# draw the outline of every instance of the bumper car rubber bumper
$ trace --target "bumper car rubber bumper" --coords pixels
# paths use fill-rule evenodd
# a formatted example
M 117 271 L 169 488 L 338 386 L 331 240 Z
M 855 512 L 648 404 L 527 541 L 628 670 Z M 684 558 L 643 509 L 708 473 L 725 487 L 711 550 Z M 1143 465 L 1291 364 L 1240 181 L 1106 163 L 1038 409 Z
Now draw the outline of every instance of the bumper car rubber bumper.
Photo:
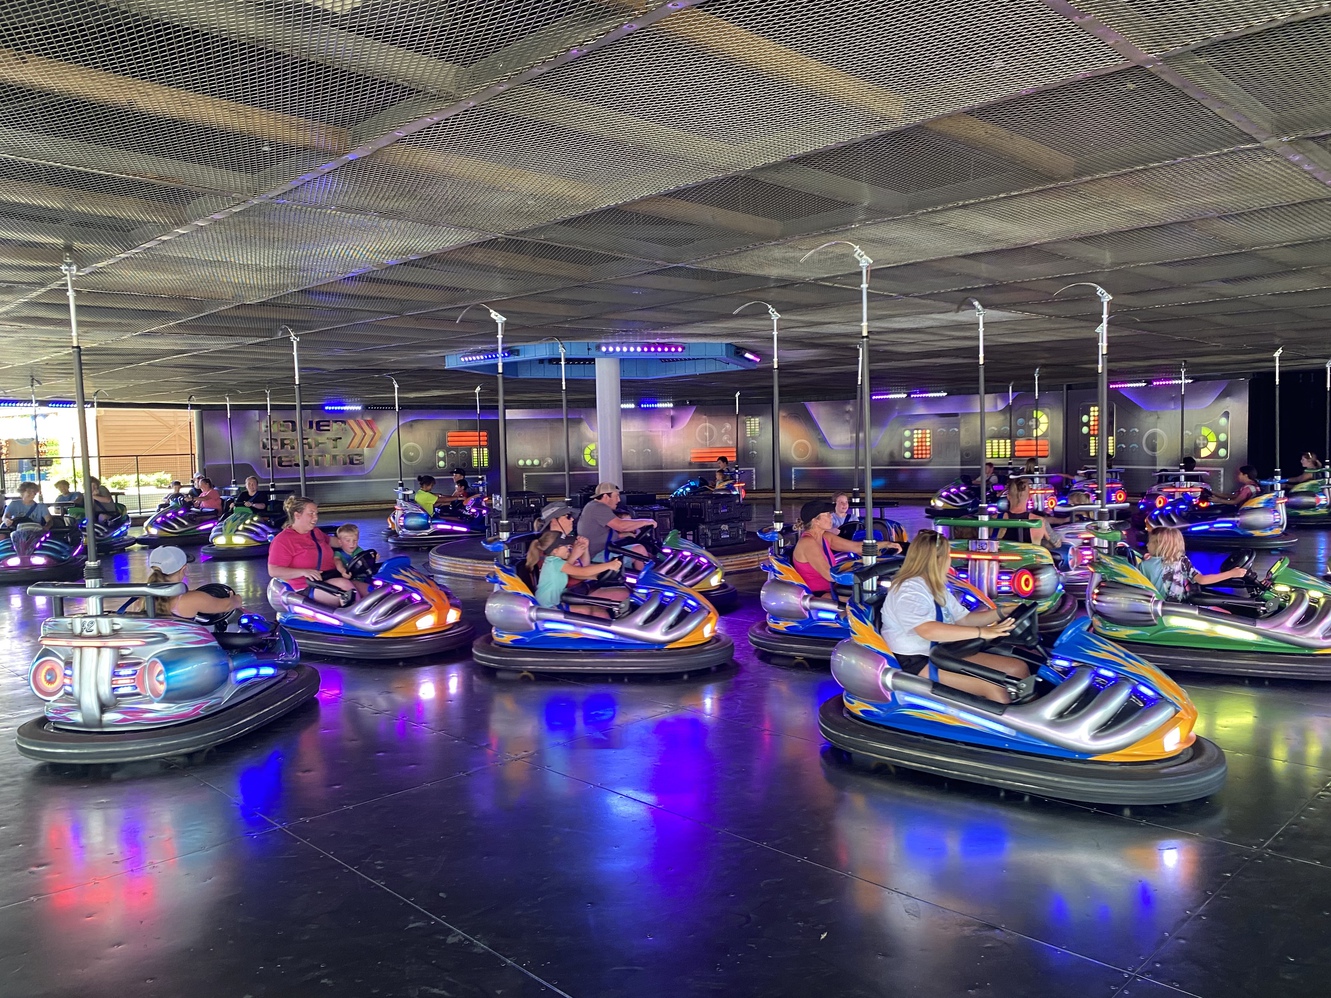
M 1042 638 L 1057 637 L 1075 617 L 1078 611 L 1078 600 L 1074 595 L 1065 591 L 1057 605 L 1049 612 L 1040 614 L 1038 618 L 1038 628 Z
M 206 544 L 209 539 L 210 530 L 183 532 L 179 534 L 142 535 L 135 539 L 137 544 L 151 548 L 158 546 L 190 546 Z
M 319 689 L 319 673 L 311 667 L 302 665 L 286 671 L 279 681 L 259 692 L 217 712 L 195 720 L 152 728 L 121 731 L 78 731 L 54 727 L 42 716 L 29 720 L 18 729 L 16 740 L 19 753 L 38 761 L 81 765 L 125 763 L 192 754 L 243 736 L 281 717 L 313 698 Z
M 1217 792 L 1226 778 L 1227 766 L 1223 752 L 1213 743 L 1199 736 L 1189 748 L 1166 760 L 1135 763 L 1110 763 L 1046 757 L 943 740 L 903 732 L 847 717 L 840 693 L 824 702 L 819 711 L 819 728 L 824 737 L 837 748 L 863 761 L 901 766 L 939 776 L 1065 800 L 1118 805 L 1160 805 L 1194 800 Z
M 494 642 L 492 634 L 487 633 L 476 639 L 472 646 L 472 657 L 477 664 L 497 670 L 538 673 L 621 674 L 668 675 L 713 669 L 732 662 L 734 649 L 731 638 L 718 634 L 703 644 L 679 649 L 584 649 L 558 650 L 501 645 Z
M 1298 539 L 1287 531 L 1277 535 L 1261 536 L 1226 534 L 1186 533 L 1186 542 L 1188 546 L 1203 549 L 1216 549 L 1223 550 L 1246 549 L 1260 551 L 1267 551 L 1294 547 Z
M 1254 678 L 1268 678 L 1319 681 L 1331 681 L 1331 655 L 1307 654 L 1286 654 L 1219 649 L 1200 649 L 1116 640 L 1115 644 L 1168 672 L 1183 671 Z
M 234 560 L 266 557 L 271 546 L 267 543 L 250 545 L 221 545 L 205 544 L 201 550 L 202 554 L 216 560 Z
M 839 638 L 820 638 L 770 630 L 766 618 L 760 618 L 748 630 L 748 641 L 758 653 L 759 657 L 774 664 L 785 665 L 815 665 L 829 667 L 833 650 L 839 642 Z
M 723 581 L 720 586 L 713 589 L 703 590 L 696 590 L 720 613 L 725 613 L 735 608 L 738 603 L 738 591 L 734 586 Z
M 45 567 L 31 567 L 18 569 L 0 570 L 0 586 L 13 585 L 26 585 L 41 582 L 72 580 L 80 578 L 84 565 L 83 560 Z
M 440 631 L 401 637 L 356 637 L 294 628 L 289 620 L 285 625 L 296 639 L 302 656 L 316 659 L 325 657 L 363 661 L 395 662 L 400 660 L 445 653 L 466 646 L 472 642 L 475 631 L 470 624 L 459 622 Z

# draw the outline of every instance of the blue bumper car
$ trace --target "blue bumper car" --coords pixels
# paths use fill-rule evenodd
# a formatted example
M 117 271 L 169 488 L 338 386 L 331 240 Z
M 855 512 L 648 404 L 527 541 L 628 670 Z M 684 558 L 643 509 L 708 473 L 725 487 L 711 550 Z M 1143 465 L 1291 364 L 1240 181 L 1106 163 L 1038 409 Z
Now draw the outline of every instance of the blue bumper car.
M 714 669 L 733 660 L 733 642 L 717 632 L 717 612 L 704 597 L 646 567 L 635 579 L 625 600 L 596 597 L 595 590 L 585 594 L 567 593 L 563 605 L 547 608 L 538 604 L 530 586 L 514 569 L 498 564 L 490 578 L 497 588 L 487 599 L 485 613 L 493 629 L 473 642 L 473 658 L 478 664 L 501 671 L 630 674 L 680 674 Z
M 298 650 L 291 634 L 259 617 L 237 611 L 197 621 L 114 615 L 63 616 L 63 600 L 70 597 L 145 597 L 150 601 L 183 593 L 184 585 L 106 585 L 94 590 L 75 583 L 36 585 L 29 592 L 55 599 L 57 614 L 43 623 L 40 643 L 29 672 L 33 692 L 46 703 L 45 713 L 19 727 L 16 746 L 23 755 L 49 763 L 112 764 L 189 755 L 245 735 L 312 699 L 319 687 L 318 672 L 297 662 Z
M 453 593 L 412 567 L 407 556 L 395 557 L 381 564 L 375 562 L 372 550 L 351 561 L 351 576 L 369 585 L 368 595 L 354 601 L 350 592 L 312 581 L 299 589 L 289 581 L 271 579 L 267 591 L 268 603 L 277 611 L 280 624 L 297 635 L 303 655 L 319 658 L 337 657 L 371 661 L 391 661 L 447 652 L 472 642 L 473 627 L 461 621 L 462 609 Z
M 1013 615 L 1019 621 L 1011 636 L 996 642 L 975 641 L 933 646 L 926 675 L 903 672 L 877 629 L 876 604 L 854 603 L 850 609 L 853 636 L 838 645 L 832 657 L 832 674 L 845 690 L 820 707 L 820 730 L 830 743 L 865 766 L 900 766 L 945 777 L 1068 800 L 1115 804 L 1166 804 L 1202 798 L 1218 790 L 1226 777 L 1226 761 L 1219 747 L 1192 732 L 1198 712 L 1182 688 L 1143 659 L 1092 633 L 1084 620 L 1069 626 L 1049 653 L 1040 647 L 1035 605 L 1026 604 Z M 949 670 L 1004 686 L 1013 702 L 1002 704 L 936 682 L 938 670 Z M 1020 681 L 967 660 L 981 650 L 1024 659 L 1033 673 Z
M 450 504 L 442 501 L 437 504 L 433 515 L 413 499 L 411 493 L 405 491 L 400 493 L 389 516 L 385 535 L 392 547 L 431 547 L 447 540 L 486 532 L 486 498 L 479 494 Z
M 1266 493 L 1255 497 L 1237 506 L 1197 500 L 1185 494 L 1146 514 L 1147 529 L 1161 526 L 1174 527 L 1182 532 L 1189 547 L 1222 549 L 1273 550 L 1292 547 L 1298 539 L 1287 531 L 1286 497 L 1282 494 Z
M 19 523 L 7 532 L 0 533 L 0 585 L 30 584 L 36 582 L 77 578 L 84 564 L 85 556 L 82 535 L 71 526 L 45 526 L 29 523 Z

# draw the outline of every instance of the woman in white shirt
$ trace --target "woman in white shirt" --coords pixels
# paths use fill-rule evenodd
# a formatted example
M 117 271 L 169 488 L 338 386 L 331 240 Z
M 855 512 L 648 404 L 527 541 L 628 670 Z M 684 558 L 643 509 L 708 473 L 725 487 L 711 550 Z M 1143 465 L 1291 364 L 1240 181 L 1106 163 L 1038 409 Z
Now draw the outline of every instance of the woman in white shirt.
M 896 576 L 892 580 L 882 607 L 882 634 L 903 670 L 920 676 L 929 670 L 929 651 L 934 644 L 965 641 L 979 637 L 989 641 L 1008 635 L 1015 623 L 1010 619 L 1002 619 L 999 610 L 987 609 L 968 613 L 945 585 L 950 564 L 949 540 L 938 532 L 926 529 L 917 533 Z M 1007 691 L 982 679 L 938 669 L 936 682 L 1001 703 L 1009 702 Z M 967 660 L 997 670 L 1019 679 L 1029 676 L 1027 665 L 1016 658 L 987 653 L 965 656 Z

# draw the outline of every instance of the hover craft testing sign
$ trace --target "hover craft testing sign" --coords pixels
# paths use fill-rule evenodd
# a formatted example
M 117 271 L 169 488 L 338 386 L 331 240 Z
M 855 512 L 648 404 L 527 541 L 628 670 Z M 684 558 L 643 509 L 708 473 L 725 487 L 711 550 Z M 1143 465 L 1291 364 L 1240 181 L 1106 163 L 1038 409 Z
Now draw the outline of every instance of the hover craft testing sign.
M 367 464 L 367 452 L 372 452 L 380 443 L 381 433 L 373 418 L 309 418 L 304 421 L 305 466 L 318 468 L 363 467 Z M 269 446 L 268 434 L 261 440 L 265 461 L 275 468 L 296 468 L 298 464 L 298 445 L 295 420 L 274 418 L 271 422 L 272 455 L 268 454 Z

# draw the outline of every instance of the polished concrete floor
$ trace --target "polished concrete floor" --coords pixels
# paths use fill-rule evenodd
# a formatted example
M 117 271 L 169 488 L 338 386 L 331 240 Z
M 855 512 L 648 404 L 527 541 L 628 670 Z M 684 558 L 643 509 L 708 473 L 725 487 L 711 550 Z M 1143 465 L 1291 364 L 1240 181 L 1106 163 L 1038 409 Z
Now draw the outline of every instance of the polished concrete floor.
M 722 626 L 737 640 L 738 666 L 704 679 L 683 682 L 515 681 L 486 676 L 464 658 L 409 667 L 324 666 L 317 703 L 188 767 L 152 764 L 90 772 L 46 768 L 17 756 L 12 730 L 36 711 L 25 668 L 44 606 L 16 589 L 0 590 L 0 803 L 0 996 L 469 996 L 476 995 L 1047 996 L 1302 996 L 1326 994 L 1331 973 L 1331 685 L 1185 680 L 1201 711 L 1200 732 L 1224 746 L 1231 770 L 1224 792 L 1202 803 L 1126 810 L 1077 806 L 911 775 L 876 776 L 849 770 L 829 755 L 816 730 L 815 706 L 838 689 L 826 673 L 774 668 L 755 661 L 742 637 L 757 611 L 758 572 L 734 578 L 747 597 Z M 191 578 L 226 580 L 262 609 L 263 565 L 203 562 Z M 480 626 L 484 584 L 458 583 L 471 619 Z M 1312 534 L 1300 559 L 1325 564 L 1326 536 Z M 142 552 L 115 558 L 118 573 L 143 572 Z

